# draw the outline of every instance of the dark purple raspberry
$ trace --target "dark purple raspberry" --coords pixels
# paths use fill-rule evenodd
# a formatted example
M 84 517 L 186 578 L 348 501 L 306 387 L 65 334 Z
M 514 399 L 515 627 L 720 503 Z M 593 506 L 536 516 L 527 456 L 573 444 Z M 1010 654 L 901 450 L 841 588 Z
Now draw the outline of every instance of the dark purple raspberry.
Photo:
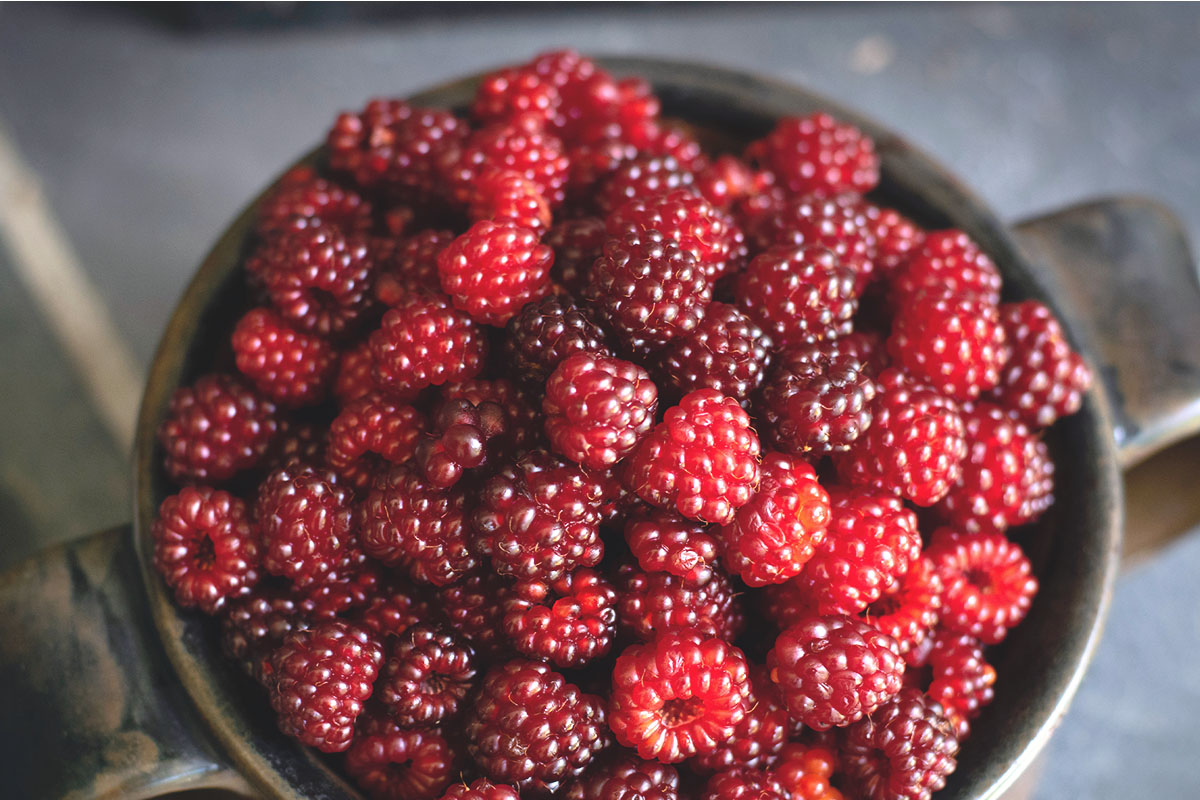
M 465 707 L 466 697 L 473 688 L 476 675 L 475 658 L 472 648 L 449 632 L 424 623 L 409 628 L 388 641 L 389 649 L 375 688 L 376 696 L 391 718 L 401 727 L 425 727 L 438 724 L 453 717 Z
M 265 588 L 259 585 L 249 595 L 231 600 L 227 603 L 221 623 L 221 638 L 222 652 L 228 657 L 238 662 L 247 673 L 264 684 L 268 671 L 265 665 L 271 654 L 292 631 L 309 626 L 292 592 L 276 588 Z
M 389 275 L 397 285 L 418 284 L 430 289 L 440 290 L 440 282 L 437 269 L 437 255 L 456 238 L 450 230 L 424 229 L 412 235 L 394 240 L 382 240 L 388 244 L 379 243 L 376 247 L 376 263 L 380 281 L 377 285 L 376 294 L 379 300 L 389 306 L 394 305 L 395 296 L 383 294 L 382 278 Z
M 502 630 L 503 609 L 498 601 L 507 590 L 507 582 L 490 570 L 481 569 L 457 583 L 442 587 L 437 591 L 437 601 L 442 612 L 451 626 L 472 644 L 477 653 L 488 659 L 495 659 L 507 649 L 507 641 Z
M 221 374 L 201 376 L 192 386 L 177 388 L 172 396 L 169 409 L 157 432 L 158 439 L 165 453 L 165 468 L 172 479 L 179 482 L 192 481 L 215 482 L 224 481 L 245 469 L 255 466 L 266 454 L 278 430 L 275 406 L 237 378 Z
M 947 776 L 954 772 L 959 745 L 941 705 L 914 689 L 906 688 L 869 718 L 860 721 L 847 729 L 841 752 L 842 768 L 858 795 L 866 800 L 929 800 L 933 792 L 943 787 Z
M 655 761 L 645 761 L 630 754 L 622 754 L 590 768 L 580 779 L 566 787 L 565 800 L 679 800 L 679 776 L 675 768 Z
M 513 372 L 518 376 L 536 384 L 543 383 L 560 362 L 574 353 L 589 352 L 598 355 L 610 355 L 604 332 L 585 312 L 565 297 L 553 294 L 529 304 L 509 320 L 506 330 L 506 353 L 510 359 Z
M 485 778 L 480 778 L 468 785 L 464 782 L 450 786 L 445 793 L 439 800 L 520 800 L 517 790 L 511 786 L 504 784 L 495 784 Z
M 543 238 L 543 242 L 554 250 L 555 256 L 551 272 L 552 278 L 575 297 L 581 296 L 589 281 L 592 267 L 596 259 L 602 254 L 603 247 L 609 238 L 603 219 L 595 217 L 583 217 L 558 221 Z
M 736 306 L 714 301 L 708 306 L 704 318 L 694 330 L 670 343 L 658 356 L 659 366 L 658 370 L 681 395 L 700 388 L 714 389 L 746 406 L 752 394 L 761 384 L 772 361 L 773 343 L 760 326 Z

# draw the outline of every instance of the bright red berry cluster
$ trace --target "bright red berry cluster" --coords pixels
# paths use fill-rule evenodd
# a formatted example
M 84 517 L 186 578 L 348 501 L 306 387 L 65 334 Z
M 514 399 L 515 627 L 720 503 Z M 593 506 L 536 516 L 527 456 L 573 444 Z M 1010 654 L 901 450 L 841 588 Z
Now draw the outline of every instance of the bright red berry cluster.
M 177 390 L 159 430 L 165 476 L 176 483 L 152 529 L 155 564 L 181 606 L 218 616 L 222 649 L 267 690 L 283 731 L 343 759 L 344 770 L 370 798 L 672 800 L 923 800 L 943 785 L 974 719 L 992 699 L 997 676 L 987 652 L 1027 615 L 1038 587 L 1034 565 L 1009 533 L 1041 516 L 1053 501 L 1054 465 L 1042 431 L 1081 407 L 1092 376 L 1048 307 L 1033 301 L 1002 303 L 1000 270 L 963 230 L 927 231 L 897 210 L 876 205 L 882 158 L 866 132 L 823 113 L 786 118 L 740 153 L 707 153 L 688 127 L 666 118 L 649 83 L 614 76 L 582 55 L 562 50 L 486 75 L 466 115 L 380 99 L 334 123 L 321 161 L 288 173 L 262 202 L 245 263 L 246 292 L 216 369 Z

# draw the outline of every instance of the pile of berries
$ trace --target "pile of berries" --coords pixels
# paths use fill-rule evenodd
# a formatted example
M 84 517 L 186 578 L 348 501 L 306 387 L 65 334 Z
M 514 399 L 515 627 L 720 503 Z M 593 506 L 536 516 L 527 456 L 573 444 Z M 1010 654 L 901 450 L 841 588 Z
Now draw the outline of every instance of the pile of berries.
M 880 159 L 866 134 L 823 113 L 783 120 L 740 153 L 707 154 L 688 127 L 666 119 L 644 80 L 616 77 L 574 52 L 553 52 L 485 77 L 467 117 L 384 99 L 336 119 L 319 165 L 290 171 L 264 202 L 245 266 L 247 308 L 214 363 L 237 364 L 177 390 L 159 432 L 166 472 L 180 488 L 164 500 L 154 529 L 155 563 L 180 604 L 219 617 L 222 646 L 266 690 L 282 731 L 331 754 L 370 798 L 485 800 L 564 798 L 918 800 L 942 787 L 997 678 L 987 654 L 1026 614 L 1037 588 L 1029 560 L 1007 533 L 1040 517 L 1052 502 L 1053 464 L 1042 431 L 1078 408 L 1091 376 L 1049 310 L 1037 301 L 1001 302 L 999 270 L 963 231 L 928 230 L 867 198 L 880 178 Z

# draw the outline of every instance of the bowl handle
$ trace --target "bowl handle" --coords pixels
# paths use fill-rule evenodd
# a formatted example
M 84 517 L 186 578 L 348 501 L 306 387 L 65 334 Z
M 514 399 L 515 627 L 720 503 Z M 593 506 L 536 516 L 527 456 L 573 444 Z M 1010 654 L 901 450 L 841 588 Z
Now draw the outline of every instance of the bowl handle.
M 0 735 L 0 759 L 7 787 L 6 797 L 84 800 L 138 800 L 180 790 L 210 787 L 249 797 L 253 792 L 207 738 L 205 726 L 176 679 L 155 637 L 128 525 L 44 551 L 0 575 Z

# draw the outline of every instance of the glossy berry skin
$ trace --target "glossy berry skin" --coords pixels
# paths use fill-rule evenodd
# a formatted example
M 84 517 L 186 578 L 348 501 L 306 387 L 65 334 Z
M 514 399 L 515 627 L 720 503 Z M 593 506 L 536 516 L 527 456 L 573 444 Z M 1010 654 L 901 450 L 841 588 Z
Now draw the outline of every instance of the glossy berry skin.
M 669 631 L 694 631 L 732 641 L 742 630 L 744 618 L 732 585 L 723 572 L 716 571 L 704 585 L 692 584 L 677 576 L 662 572 L 642 572 L 626 564 L 619 571 L 616 579 L 618 617 L 622 628 L 641 640 L 651 640 L 656 634 Z
M 751 666 L 751 690 L 747 713 L 741 722 L 737 724 L 731 738 L 715 751 L 692 758 L 689 763 L 697 773 L 714 773 L 734 768 L 767 769 L 773 766 L 795 726 L 790 720 L 777 689 L 762 666 Z
M 354 724 L 371 694 L 383 657 L 383 651 L 378 642 L 363 629 L 341 620 L 332 620 L 290 633 L 270 659 L 271 682 L 269 686 L 272 706 L 278 715 L 280 730 L 325 753 L 342 752 L 349 747 L 354 734 Z
M 751 587 L 781 583 L 799 574 L 824 540 L 830 521 L 830 502 L 811 465 L 797 458 L 777 453 L 769 453 L 763 460 L 759 490 L 747 504 L 738 509 L 732 523 L 720 529 L 727 567 Z
M 841 753 L 842 768 L 857 796 L 869 800 L 929 800 L 933 792 L 944 787 L 946 778 L 955 770 L 958 743 L 940 705 L 915 689 L 906 688 L 869 718 L 861 720 L 846 730 Z
M 483 401 L 477 405 L 464 399 L 448 399 L 442 401 L 434 410 L 431 435 L 422 438 L 417 447 L 415 459 L 419 473 L 435 488 L 448 488 L 457 484 L 467 471 L 483 467 L 494 460 L 503 443 L 511 441 L 510 420 L 504 408 L 497 402 Z
M 844 795 L 830 784 L 837 768 L 838 757 L 835 751 L 826 747 L 791 743 L 784 747 L 773 773 L 774 778 L 790 796 L 791 800 L 844 800 Z
M 497 573 L 519 579 L 554 581 L 577 567 L 595 566 L 603 556 L 604 548 L 599 535 L 601 485 L 578 465 L 563 461 L 543 450 L 525 455 L 513 465 L 503 469 L 483 486 L 474 520 L 480 547 L 490 558 Z
M 729 524 L 737 509 L 749 502 L 759 481 L 759 443 L 746 413 L 735 400 L 710 389 L 698 389 L 686 395 L 642 441 L 628 460 L 624 481 L 639 497 L 656 506 L 675 510 L 686 518 L 721 524 Z
M 893 368 L 884 371 L 876 380 L 877 395 L 871 407 L 872 423 L 869 429 L 854 442 L 848 452 L 834 456 L 839 476 L 852 486 L 869 487 L 898 494 L 921 506 L 932 505 L 945 496 L 962 474 L 962 463 L 967 454 L 964 423 L 957 403 L 928 386 L 913 380 L 900 370 Z
M 467 139 L 458 158 L 448 171 L 450 183 L 458 200 L 464 204 L 469 202 L 475 180 L 493 170 L 506 170 L 515 172 L 531 182 L 553 209 L 562 204 L 569 167 L 569 161 L 558 138 L 535 125 L 529 125 L 520 120 L 511 122 L 495 123 L 476 130 Z
M 324 227 L 332 227 L 344 233 L 364 233 L 373 226 L 371 204 L 360 195 L 333 182 L 317 176 L 312 167 L 297 167 L 286 173 L 273 190 L 258 204 L 256 229 L 260 236 L 269 237 L 278 234 Z
M 789 796 L 777 782 L 772 775 L 761 770 L 744 767 L 735 767 L 710 776 L 700 800 L 790 800 Z
M 493 659 L 511 650 L 502 629 L 503 610 L 498 600 L 507 590 L 508 582 L 490 570 L 482 568 L 458 582 L 439 588 L 435 598 L 448 624 L 466 639 L 482 658 Z
M 623 360 L 580 351 L 570 356 L 558 364 L 546 383 L 543 404 L 546 434 L 554 450 L 582 465 L 594 469 L 605 469 L 628 455 L 653 425 L 658 405 L 658 390 L 643 367 Z
M 955 296 L 970 295 L 994 306 L 999 303 L 1002 278 L 998 269 L 987 254 L 964 232 L 952 229 L 927 233 L 922 243 L 897 270 L 891 279 L 890 285 L 893 307 L 904 307 L 922 290 L 945 291 Z
M 847 725 L 871 714 L 900 690 L 905 666 L 895 640 L 853 617 L 834 615 L 810 618 L 785 629 L 768 655 L 767 664 L 771 678 L 779 687 L 782 698 L 792 717 L 806 726 L 820 731 Z
M 386 244 L 377 243 L 375 256 L 379 279 L 376 284 L 376 297 L 387 306 L 395 305 L 398 300 L 396 289 L 413 283 L 435 290 L 440 290 L 440 281 L 437 268 L 437 255 L 456 238 L 452 231 L 441 229 L 425 229 L 408 236 L 394 240 L 386 240 Z M 385 289 L 384 276 L 392 278 L 391 288 Z
M 548 204 L 534 183 L 516 172 L 509 170 L 493 170 L 482 175 L 474 185 L 468 214 L 474 221 L 489 221 L 532 231 L 540 236 L 545 234 L 551 223 L 551 212 Z
M 368 341 L 364 340 L 352 348 L 342 353 L 332 385 L 333 394 L 339 406 L 343 407 L 351 402 L 371 393 L 380 391 L 373 376 L 373 362 Z
M 431 607 L 426 601 L 418 599 L 410 588 L 399 588 L 393 584 L 389 586 L 378 587 L 366 604 L 355 612 L 354 619 L 382 641 L 390 634 L 399 636 L 411 627 L 432 614 Z
M 551 123 L 557 114 L 561 99 L 557 86 L 528 68 L 509 67 L 488 74 L 481 79 L 471 106 L 471 114 L 477 120 L 483 122 L 503 122 L 527 115 L 535 117 L 546 124 Z
M 923 643 L 939 623 L 943 588 L 941 577 L 927 557 L 922 557 L 912 563 L 908 572 L 899 582 L 863 611 L 863 618 L 867 623 L 896 640 L 902 654 L 906 654 Z
M 285 590 L 264 587 L 259 585 L 248 594 L 226 602 L 221 621 L 221 642 L 223 654 L 239 663 L 247 673 L 266 686 L 266 671 L 264 667 L 271 654 L 293 630 L 310 626 L 293 594 Z
M 342 553 L 338 564 L 318 583 L 301 588 L 297 587 L 297 595 L 302 613 L 309 619 L 322 620 L 351 615 L 369 605 L 374 596 L 386 590 L 387 580 L 382 570 L 373 562 L 366 558 L 356 540 L 352 539 Z
M 773 340 L 783 345 L 832 339 L 850 331 L 851 320 L 858 307 L 854 273 L 842 265 L 832 252 L 822 247 L 797 247 L 782 245 L 757 255 L 738 277 L 736 289 L 739 305 L 749 317 L 763 326 Z
M 505 351 L 516 375 L 533 384 L 542 384 L 560 363 L 573 354 L 586 352 L 601 356 L 610 355 L 605 333 L 585 311 L 563 296 L 553 294 L 527 305 L 511 318 L 506 326 Z
M 737 400 L 745 407 L 762 382 L 772 362 L 773 342 L 760 326 L 738 307 L 714 301 L 708 306 L 704 318 L 694 330 L 670 343 L 658 356 L 659 372 L 665 377 L 665 381 L 681 395 L 700 388 L 711 388 Z
M 176 389 L 172 396 L 168 412 L 156 434 L 165 453 L 164 464 L 168 475 L 177 482 L 191 481 L 216 482 L 227 480 L 239 472 L 254 466 L 264 457 L 278 429 L 275 405 L 237 378 L 220 373 L 200 377 L 193 385 Z
M 672 766 L 653 761 L 646 761 L 628 754 L 623 754 L 618 757 L 593 766 L 586 774 L 568 786 L 565 793 L 565 800 L 679 800 L 679 774 Z
M 624 534 L 626 542 L 642 569 L 647 572 L 663 572 L 681 579 L 686 586 L 699 587 L 709 582 L 721 551 L 720 540 L 705 525 L 683 518 L 672 512 L 660 509 L 647 509 L 625 521 Z
M 696 755 L 713 752 L 726 742 L 749 710 L 750 682 L 746 659 L 739 649 L 718 638 L 704 638 L 694 632 L 663 633 L 649 642 L 629 647 L 618 658 L 613 673 L 613 685 L 609 709 L 609 723 L 619 743 L 636 751 L 640 757 L 668 763 L 676 763 Z
M 853 273 L 856 280 L 856 290 L 859 294 L 875 277 L 874 264 L 870 257 L 871 238 L 868 231 L 863 226 L 866 221 L 855 208 L 835 199 L 806 196 L 784 200 L 776 209 L 757 220 L 750 231 L 759 251 L 783 246 L 798 247 L 823 248 L 832 252 L 837 258 L 839 264 Z
M 995 669 L 986 660 L 982 644 L 972 637 L 943 632 L 934 637 L 929 656 L 929 664 L 932 670 L 932 679 L 927 691 L 928 696 L 940 703 L 946 711 L 947 719 L 954 725 L 956 736 L 961 743 L 969 733 L 970 722 L 994 699 Z
M 375 367 L 375 381 L 387 392 L 401 399 L 410 398 L 425 387 L 474 378 L 483 368 L 489 348 L 482 329 L 465 313 L 452 307 L 451 302 L 439 293 L 426 290 L 416 290 L 406 294 L 384 315 L 381 327 L 370 336 L 370 345 Z
M 854 196 L 844 196 L 837 201 L 855 211 L 858 226 L 867 239 L 868 255 L 877 275 L 886 279 L 907 263 L 916 251 L 925 244 L 926 233 L 912 221 L 893 209 L 881 207 Z
M 607 216 L 626 203 L 638 198 L 661 194 L 693 186 L 695 175 L 671 155 L 656 155 L 647 153 L 621 163 L 607 179 L 601 184 L 595 197 L 595 203 L 602 214 Z
M 617 618 L 615 590 L 601 574 L 591 569 L 580 568 L 549 584 L 538 581 L 518 581 L 501 602 L 504 614 L 502 623 L 506 635 L 517 651 L 532 658 L 545 660 L 560 668 L 577 668 L 607 654 L 612 645 Z
M 478 767 L 490 778 L 517 786 L 522 796 L 543 796 L 558 790 L 563 782 L 581 774 L 612 742 L 606 719 L 605 704 L 601 698 L 581 691 L 543 663 L 516 659 L 495 667 L 484 677 L 481 693 L 469 712 L 466 725 L 467 749 Z
M 413 458 L 418 440 L 425 427 L 425 420 L 414 408 L 393 401 L 374 392 L 348 404 L 331 423 L 326 458 L 328 464 L 357 489 L 365 491 L 371 484 L 377 470 L 386 465 L 403 463 Z
M 288 578 L 298 587 L 307 588 L 323 582 L 344 565 L 352 550 L 357 546 L 352 528 L 352 496 L 334 473 L 292 462 L 270 474 L 259 487 L 255 513 L 263 549 L 263 566 L 270 573 Z
M 995 644 L 1004 639 L 1008 631 L 1023 620 L 1038 589 L 1038 580 L 1033 576 L 1030 562 L 1018 545 L 999 534 L 965 534 L 949 528 L 943 528 L 934 532 L 926 552 L 944 585 L 940 627 L 945 630 L 973 636 L 986 644 Z
M 151 531 L 154 547 L 154 565 L 174 592 L 177 602 L 183 607 L 196 607 L 208 614 L 215 614 L 228 600 L 248 594 L 259 578 L 259 546 L 244 504 L 226 492 L 204 487 L 189 487 L 163 500 Z
M 312 405 L 321 401 L 327 392 L 337 366 L 336 353 L 325 339 L 293 329 L 274 310 L 259 308 L 247 312 L 238 323 L 231 337 L 238 370 L 253 382 L 262 393 L 279 404 L 292 407 Z
M 642 230 L 609 241 L 592 268 L 587 296 L 602 319 L 620 338 L 626 347 L 636 352 L 652 350 L 692 331 L 698 326 L 711 300 L 711 290 L 703 271 L 690 253 L 659 232 Z
M 360 730 L 346 754 L 345 769 L 371 800 L 435 800 L 456 776 L 456 755 L 447 740 L 438 729 L 407 729 L 381 718 L 371 718 L 360 726 Z
M 879 180 L 880 161 L 871 139 L 853 125 L 839 121 L 824 112 L 819 112 L 803 117 L 786 117 L 779 120 L 773 130 L 763 139 L 750 145 L 749 153 L 776 174 L 781 184 L 789 191 L 797 195 L 810 194 L 832 196 L 844 193 L 864 194 L 874 188 Z
M 450 786 L 445 793 L 439 800 L 521 800 L 515 788 L 505 784 L 495 784 L 485 778 L 480 778 L 468 785 L 464 782 Z
M 555 256 L 551 274 L 554 280 L 574 296 L 579 297 L 587 287 L 594 262 L 602 254 L 604 245 L 609 238 L 604 220 L 597 217 L 582 217 L 556 221 L 543 238 L 543 242 L 554 250 Z
M 1092 372 L 1081 356 L 1072 349 L 1052 311 L 1042 303 L 1033 300 L 1000 305 L 1001 321 L 1012 349 L 1012 355 L 1001 371 L 1000 381 L 985 397 L 1015 414 L 1033 430 L 1048 427 L 1060 418 L 1075 413 L 1081 407 L 1083 395 L 1091 385 Z
M 387 640 L 389 648 L 375 688 L 376 696 L 392 720 L 402 727 L 425 727 L 439 724 L 453 717 L 465 708 L 465 699 L 474 686 L 476 675 L 475 656 L 472 648 L 452 633 L 428 624 L 418 624 Z
M 504 413 L 503 442 L 498 443 L 488 439 L 489 453 L 493 444 L 505 444 L 515 454 L 521 454 L 535 447 L 541 440 L 541 419 L 535 408 L 535 398 L 519 385 L 503 378 L 493 380 L 475 379 L 447 384 L 442 389 L 443 402 L 448 403 L 455 400 L 463 400 L 475 407 L 485 419 L 491 416 L 486 404 L 496 404 Z
M 749 165 L 735 155 L 723 154 L 715 158 L 706 166 L 699 170 L 695 177 L 695 186 L 699 193 L 716 208 L 728 210 L 734 202 L 756 190 L 756 175 Z
M 538 235 L 533 230 L 506 223 L 483 221 L 476 223 L 438 254 L 438 265 L 441 287 L 451 298 L 455 307 L 466 312 L 478 323 L 502 326 L 523 306 L 548 294 L 550 290 L 549 271 L 553 258 L 553 250 L 538 241 Z

